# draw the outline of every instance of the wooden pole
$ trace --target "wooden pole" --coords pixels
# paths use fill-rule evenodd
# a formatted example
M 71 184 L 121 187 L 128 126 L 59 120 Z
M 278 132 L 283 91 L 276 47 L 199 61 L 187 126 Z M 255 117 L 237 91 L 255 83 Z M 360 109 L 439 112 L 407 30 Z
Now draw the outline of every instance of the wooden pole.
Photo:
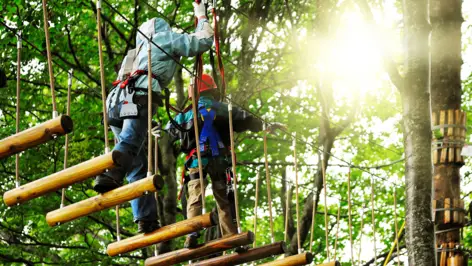
M 299 254 L 303 252 L 301 248 L 301 239 L 300 226 L 299 207 L 299 194 L 298 175 L 297 155 L 296 146 L 296 142 L 297 144 L 296 137 L 296 133 L 295 131 L 293 139 L 294 157 L 294 167 L 295 175 L 296 195 L 296 208 L 297 228 L 297 242 L 298 252 Z
M 103 122 L 104 126 L 105 148 L 105 153 L 108 153 L 110 150 L 108 140 L 108 118 L 106 104 L 106 94 L 105 75 L 103 58 L 102 45 L 101 21 L 101 0 L 97 0 L 96 4 L 97 12 L 97 24 L 99 56 L 100 71 L 101 91 L 102 102 Z
M 311 230 L 309 246 L 309 250 L 311 253 L 312 249 L 312 245 L 315 232 L 316 217 L 315 202 L 315 196 L 317 192 L 316 192 L 317 190 L 314 191 L 312 202 L 313 200 L 312 213 L 312 219 Z
M 23 131 L 14 135 L 8 137 L 0 141 L 0 160 L 7 157 L 44 143 L 56 137 L 57 136 L 61 136 L 71 132 L 73 129 L 73 124 L 72 120 L 69 116 L 63 115 L 56 118 L 47 121 L 32 128 Z
M 206 260 L 194 263 L 192 264 L 195 266 L 218 266 L 222 265 L 229 266 L 237 265 L 254 261 L 285 253 L 285 243 L 282 241 L 251 249 L 246 252 L 242 253 L 235 253 Z
M 108 245 L 107 250 L 107 254 L 110 256 L 114 256 L 158 243 L 167 241 L 177 237 L 183 236 L 187 234 L 201 230 L 201 229 L 210 227 L 215 225 L 218 218 L 217 217 L 216 213 L 211 212 L 162 227 L 150 233 L 137 235 Z
M 155 176 L 151 176 L 126 185 L 96 196 L 48 213 L 46 216 L 47 223 L 51 226 L 64 223 L 81 217 L 89 215 L 92 213 L 100 211 L 123 203 L 139 197 L 147 193 L 155 192 L 157 189 L 154 182 Z
M 352 232 L 352 215 L 351 196 L 351 168 L 349 167 L 347 184 L 348 188 L 347 194 L 348 198 L 348 221 L 349 233 L 350 247 L 351 263 L 354 264 L 354 248 Z
M 228 102 L 229 124 L 230 139 L 231 153 L 232 162 L 233 182 L 234 190 L 235 210 L 236 218 L 238 233 L 242 232 L 241 231 L 241 227 L 239 211 L 238 187 L 238 176 L 236 170 L 236 155 L 234 143 L 233 119 L 232 112 L 232 108 L 231 95 L 228 95 Z
M 338 261 L 332 261 L 330 262 L 316 265 L 319 266 L 341 266 L 340 262 Z
M 283 259 L 276 260 L 268 263 L 262 264 L 264 266 L 297 266 L 306 265 L 311 263 L 313 259 L 313 255 L 310 253 L 301 253 L 301 254 L 290 256 Z
M 240 246 L 247 245 L 252 243 L 254 239 L 253 233 L 249 231 L 242 233 L 238 234 L 234 234 L 223 238 L 214 240 L 199 246 L 196 248 L 188 249 L 190 248 L 185 248 L 171 252 L 169 252 L 159 256 L 146 259 L 145 264 L 147 266 L 157 265 L 161 266 L 165 266 L 172 265 L 213 254 L 219 252 Z
M 254 243 L 253 247 L 255 248 L 257 243 L 256 239 L 257 235 L 257 214 L 258 206 L 259 188 L 259 182 L 260 176 L 259 171 L 257 171 L 256 176 L 256 185 L 255 198 L 254 217 Z
M 148 42 L 148 76 L 147 74 L 148 80 L 148 133 L 148 169 L 147 176 L 152 176 L 153 169 L 152 158 L 152 132 L 151 134 L 152 126 L 152 83 L 153 79 L 152 75 L 151 46 L 151 40 L 149 37 Z
M 324 192 L 324 205 L 325 227 L 326 251 L 328 261 L 330 258 L 329 245 L 328 232 L 328 221 L 327 208 L 328 210 L 327 201 L 327 188 L 325 162 L 326 161 L 322 160 L 322 173 Z
M 4 193 L 4 201 L 8 206 L 12 206 L 16 204 L 19 204 L 46 194 L 85 180 L 102 173 L 107 169 L 113 168 L 121 162 L 123 157 L 128 157 L 117 151 L 113 151 L 113 152 L 103 155 L 61 171 L 40 179 L 34 181 Z

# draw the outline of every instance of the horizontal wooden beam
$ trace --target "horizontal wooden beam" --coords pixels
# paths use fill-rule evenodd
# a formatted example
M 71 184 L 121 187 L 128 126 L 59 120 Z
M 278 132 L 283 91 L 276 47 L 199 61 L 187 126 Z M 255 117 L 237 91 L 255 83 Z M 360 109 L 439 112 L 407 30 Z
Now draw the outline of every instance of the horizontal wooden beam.
M 71 132 L 73 129 L 73 122 L 71 118 L 67 115 L 63 115 L 56 118 L 50 120 L 6 138 L 0 141 L 0 159 L 2 159 L 46 142 L 56 137 L 57 136 L 61 136 Z
M 302 253 L 300 254 L 287 257 L 263 264 L 261 265 L 266 266 L 299 266 L 306 265 L 311 263 L 313 259 L 313 255 L 312 254 L 308 252 L 309 253 Z
M 245 245 L 251 244 L 254 240 L 254 235 L 251 231 L 238 234 L 236 234 L 222 238 L 211 241 L 202 245 L 200 245 L 196 248 L 185 248 L 146 259 L 145 266 L 156 266 L 154 265 L 165 266 L 172 265 L 210 255 L 219 252 L 240 246 Z
M 71 167 L 43 178 L 34 181 L 4 193 L 4 202 L 9 206 L 22 203 L 60 189 L 85 180 L 100 174 L 106 171 L 106 169 L 111 169 L 130 159 L 122 153 L 117 151 L 114 151 L 109 153 Z
M 46 216 L 46 220 L 49 225 L 53 226 L 73 220 L 102 210 L 107 209 L 139 197 L 147 193 L 151 193 L 156 191 L 156 180 L 160 177 L 156 175 L 154 176 L 148 177 L 126 185 L 105 193 L 67 206 L 48 213 Z
M 158 243 L 167 241 L 177 237 L 183 236 L 215 225 L 218 218 L 217 217 L 216 213 L 211 212 L 195 217 L 191 218 L 169 225 L 160 228 L 151 233 L 141 234 L 110 244 L 107 248 L 107 255 L 114 256 L 152 245 Z
M 246 252 L 242 253 L 235 253 L 206 260 L 193 263 L 192 265 L 197 266 L 218 266 L 222 265 L 229 266 L 237 265 L 250 262 L 285 253 L 285 244 L 282 240 L 281 242 L 276 242 L 272 244 L 250 249 Z

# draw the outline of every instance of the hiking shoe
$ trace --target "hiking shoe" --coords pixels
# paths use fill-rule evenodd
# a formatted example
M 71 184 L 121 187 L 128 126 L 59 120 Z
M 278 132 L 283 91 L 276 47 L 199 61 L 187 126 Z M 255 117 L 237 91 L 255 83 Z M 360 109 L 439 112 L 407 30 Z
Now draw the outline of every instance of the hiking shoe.
M 116 179 L 105 175 L 100 175 L 96 177 L 94 186 L 93 187 L 94 190 L 99 193 L 104 193 L 110 191 L 119 187 L 122 185 L 122 182 L 117 181 Z
M 184 245 L 184 248 L 196 248 L 198 244 L 198 236 L 194 235 L 188 235 L 186 238 Z
M 243 246 L 239 246 L 234 249 L 235 251 L 235 252 L 239 253 L 243 253 L 248 251 L 250 248 L 250 246 L 249 245 L 245 245 Z
M 158 221 L 141 221 L 141 220 L 137 222 L 138 224 L 138 233 L 149 233 L 154 231 L 160 228 Z

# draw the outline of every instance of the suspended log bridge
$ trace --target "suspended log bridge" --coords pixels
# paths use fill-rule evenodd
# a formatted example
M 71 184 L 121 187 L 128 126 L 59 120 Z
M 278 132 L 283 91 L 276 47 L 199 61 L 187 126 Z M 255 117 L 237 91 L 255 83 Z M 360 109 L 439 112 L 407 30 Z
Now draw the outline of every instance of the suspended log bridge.
M 126 155 L 118 151 L 114 151 L 109 153 L 92 159 L 48 176 L 34 181 L 4 193 L 4 202 L 9 206 L 22 203 L 60 189 L 85 180 L 95 176 L 115 167 L 128 163 L 132 160 Z
M 63 115 L 56 118 L 50 120 L 31 128 L 18 133 L 14 135 L 8 137 L 0 141 L 0 160 L 7 157 L 28 149 L 44 143 L 58 136 L 61 136 L 72 132 L 73 128 L 73 122 L 71 118 L 67 115 Z
M 254 240 L 254 234 L 249 231 L 242 233 L 233 235 L 219 239 L 211 241 L 200 246 L 192 249 L 186 248 L 163 254 L 159 256 L 148 258 L 145 262 L 145 266 L 151 266 L 155 265 L 164 266 L 173 265 L 179 263 L 206 256 L 240 246 L 245 245 L 251 244 Z
M 167 241 L 177 237 L 183 236 L 215 225 L 218 218 L 216 213 L 211 212 L 199 216 L 188 219 L 169 225 L 160 228 L 151 233 L 141 234 L 110 244 L 107 248 L 107 254 L 110 256 L 114 256 L 152 245 L 158 243 Z
M 162 188 L 163 183 L 159 181 L 163 179 L 159 175 L 154 175 L 126 185 L 105 193 L 67 206 L 48 213 L 46 217 L 47 222 L 50 226 L 54 226 L 63 223 L 88 215 L 92 213 L 107 209 L 139 197 L 147 193 L 152 193 Z
M 254 261 L 285 253 L 285 244 L 282 240 L 281 242 L 276 242 L 272 244 L 267 245 L 251 249 L 246 252 L 242 253 L 235 253 L 206 260 L 194 263 L 192 264 L 195 266 L 218 266 L 222 265 L 229 266 L 237 265 Z
M 296 255 L 290 256 L 283 259 L 276 260 L 268 263 L 262 264 L 264 266 L 299 266 L 306 265 L 311 263 L 313 259 L 313 255 L 311 253 L 307 252 L 308 253 L 303 253 Z

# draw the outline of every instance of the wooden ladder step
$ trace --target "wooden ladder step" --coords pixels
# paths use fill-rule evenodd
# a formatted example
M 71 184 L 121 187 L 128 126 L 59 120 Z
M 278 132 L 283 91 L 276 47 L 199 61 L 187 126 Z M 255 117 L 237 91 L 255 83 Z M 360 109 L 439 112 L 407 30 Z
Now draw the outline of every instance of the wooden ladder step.
M 240 246 L 251 244 L 254 240 L 254 234 L 250 231 L 237 234 L 214 240 L 199 246 L 196 248 L 185 248 L 146 259 L 145 266 L 155 266 L 153 265 L 165 266 L 172 265 L 210 255 L 216 253 L 220 252 Z
M 285 253 L 285 243 L 283 241 L 254 248 L 250 249 L 246 252 L 242 253 L 235 253 L 206 260 L 193 263 L 192 265 L 197 266 L 218 266 L 222 265 L 229 266 L 237 265 L 254 261 Z
M 102 210 L 107 209 L 139 197 L 145 194 L 154 192 L 161 188 L 157 180 L 161 178 L 157 174 L 120 187 L 111 191 L 105 193 L 67 206 L 48 213 L 46 216 L 46 220 L 49 225 L 53 226 L 67 222 Z
M 313 255 L 311 253 L 307 252 L 308 253 L 302 253 L 300 254 L 287 257 L 263 264 L 261 265 L 268 266 L 297 266 L 306 265 L 311 263 L 313 259 Z M 325 266 L 332 265 L 330 264 L 326 264 Z M 332 264 L 335 265 L 337 264 Z
M 0 160 L 7 157 L 44 143 L 58 136 L 61 136 L 72 132 L 73 128 L 73 121 L 68 115 L 62 115 L 33 127 L 6 138 L 0 141 Z
M 113 151 L 109 153 L 92 159 L 48 176 L 34 181 L 4 193 L 4 202 L 9 206 L 22 203 L 41 196 L 48 193 L 53 192 L 71 185 L 85 180 L 100 174 L 119 165 L 121 162 L 125 162 L 129 160 L 123 153 L 117 151 Z
M 158 243 L 163 242 L 198 231 L 204 228 L 213 227 L 216 223 L 218 218 L 216 213 L 211 212 L 195 217 L 191 218 L 169 225 L 160 228 L 152 232 L 144 234 L 140 234 L 123 240 L 112 243 L 107 247 L 107 255 L 114 256 L 142 248 Z

